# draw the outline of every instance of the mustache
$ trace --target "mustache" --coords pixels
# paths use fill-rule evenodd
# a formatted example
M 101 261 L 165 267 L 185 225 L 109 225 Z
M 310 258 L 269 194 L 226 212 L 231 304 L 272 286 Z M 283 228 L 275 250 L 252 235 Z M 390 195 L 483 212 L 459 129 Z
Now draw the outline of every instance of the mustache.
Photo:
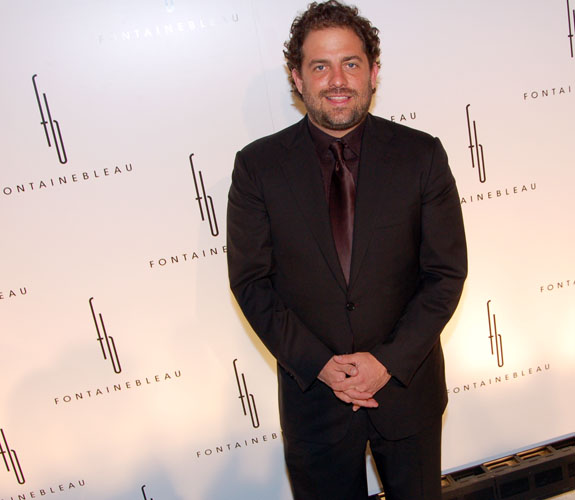
M 341 95 L 346 95 L 350 96 L 355 97 L 359 96 L 359 92 L 353 89 L 348 88 L 344 87 L 338 88 L 333 88 L 320 91 L 320 97 L 331 97 Z

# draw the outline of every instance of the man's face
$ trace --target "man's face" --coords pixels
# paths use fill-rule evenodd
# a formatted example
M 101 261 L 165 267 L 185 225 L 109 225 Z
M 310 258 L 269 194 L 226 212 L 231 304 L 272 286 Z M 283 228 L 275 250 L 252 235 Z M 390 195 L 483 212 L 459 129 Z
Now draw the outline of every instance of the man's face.
M 361 40 L 352 29 L 336 27 L 312 31 L 307 35 L 302 48 L 303 56 L 301 70 L 291 70 L 297 88 L 302 95 L 310 119 L 318 128 L 335 137 L 341 137 L 359 125 L 368 112 L 376 82 L 378 67 L 375 63 L 370 66 Z

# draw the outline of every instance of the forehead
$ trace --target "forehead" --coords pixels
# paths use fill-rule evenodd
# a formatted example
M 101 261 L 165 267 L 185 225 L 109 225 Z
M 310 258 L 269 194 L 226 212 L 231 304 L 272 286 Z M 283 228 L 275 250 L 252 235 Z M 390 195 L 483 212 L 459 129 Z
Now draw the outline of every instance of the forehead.
M 302 46 L 303 61 L 308 61 L 312 59 L 318 59 L 347 57 L 354 56 L 366 58 L 364 44 L 357 34 L 351 28 L 341 27 L 334 27 L 310 31 L 306 37 Z

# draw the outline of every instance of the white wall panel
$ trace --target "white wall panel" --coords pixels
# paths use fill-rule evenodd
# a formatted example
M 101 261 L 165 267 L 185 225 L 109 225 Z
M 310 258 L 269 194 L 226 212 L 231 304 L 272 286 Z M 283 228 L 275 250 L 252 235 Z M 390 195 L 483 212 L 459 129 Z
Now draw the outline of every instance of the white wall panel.
M 235 152 L 252 140 L 285 127 L 301 117 L 301 107 L 291 95 L 281 50 L 293 18 L 307 3 L 293 0 L 273 4 L 262 0 L 26 1 L 0 5 L 0 54 L 3 64 L 0 98 L 0 223 L 0 312 L 2 383 L 0 387 L 0 442 L 6 462 L 0 460 L 0 500 L 46 496 L 76 499 L 156 499 L 291 498 L 282 458 L 274 362 L 238 312 L 227 286 L 225 235 L 226 199 Z M 435 1 L 361 0 L 357 5 L 382 31 L 382 71 L 372 112 L 439 136 L 446 147 L 461 195 L 469 246 L 470 272 L 460 307 L 443 334 L 450 400 L 445 419 L 443 469 L 451 470 L 573 433 L 575 338 L 572 208 L 575 65 L 569 38 L 568 12 L 574 29 L 574 0 Z M 482 176 L 471 163 L 467 110 L 477 129 L 470 146 L 484 148 Z M 503 357 L 491 354 L 489 326 L 495 334 L 494 313 Z M 370 492 L 380 490 L 371 472 Z

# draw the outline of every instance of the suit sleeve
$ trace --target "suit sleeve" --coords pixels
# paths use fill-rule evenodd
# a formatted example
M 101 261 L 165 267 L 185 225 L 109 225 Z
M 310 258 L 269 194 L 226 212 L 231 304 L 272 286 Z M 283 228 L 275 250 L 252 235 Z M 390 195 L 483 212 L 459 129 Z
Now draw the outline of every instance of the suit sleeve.
M 465 235 L 459 197 L 453 176 L 448 165 L 447 155 L 439 140 L 435 138 L 429 165 L 424 171 L 421 180 L 421 231 L 419 255 L 420 278 L 418 286 L 396 326 L 391 342 L 380 344 L 370 351 L 402 385 L 408 386 L 416 372 L 439 339 L 441 332 L 455 310 L 459 300 L 467 273 L 467 257 Z
M 262 186 L 262 180 L 248 168 L 247 164 L 240 151 L 236 157 L 228 199 L 227 222 L 227 242 L 228 270 L 231 289 L 246 318 L 256 333 L 284 369 L 293 376 L 302 390 L 307 390 L 316 379 L 318 374 L 334 353 L 307 328 L 292 310 L 286 307 L 274 287 L 274 279 L 275 267 L 270 216 L 266 207 L 264 190 Z

